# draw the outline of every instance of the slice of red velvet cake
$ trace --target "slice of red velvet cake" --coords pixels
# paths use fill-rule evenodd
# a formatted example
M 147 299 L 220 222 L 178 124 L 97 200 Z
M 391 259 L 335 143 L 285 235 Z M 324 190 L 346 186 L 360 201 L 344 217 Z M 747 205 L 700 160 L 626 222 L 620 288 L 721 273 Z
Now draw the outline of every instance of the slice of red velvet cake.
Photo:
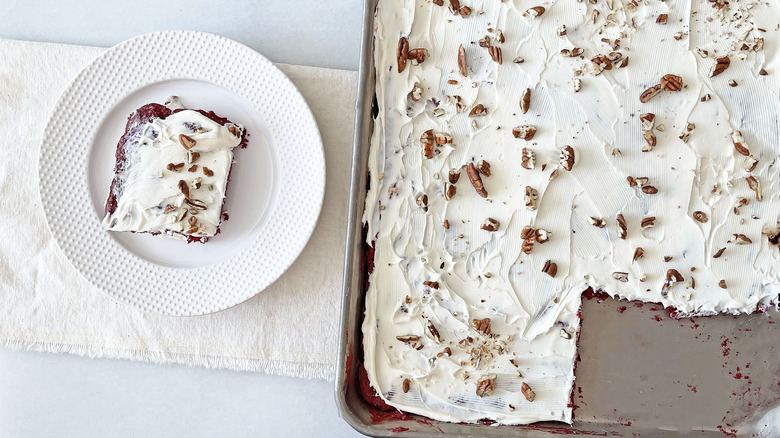
M 243 127 L 209 111 L 186 109 L 175 96 L 168 99 L 164 105 L 152 103 L 143 106 L 130 115 L 124 133 L 117 146 L 114 174 L 105 206 L 104 226 L 110 231 L 126 231 L 185 239 L 189 242 L 198 241 L 204 243 L 219 232 L 226 190 L 233 161 L 233 149 L 237 146 L 246 147 L 248 135 Z

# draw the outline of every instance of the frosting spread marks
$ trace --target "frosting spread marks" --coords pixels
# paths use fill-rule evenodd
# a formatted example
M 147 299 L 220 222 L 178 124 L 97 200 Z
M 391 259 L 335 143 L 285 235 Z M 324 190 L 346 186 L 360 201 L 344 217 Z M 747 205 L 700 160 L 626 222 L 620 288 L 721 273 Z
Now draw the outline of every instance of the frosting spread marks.
M 589 286 L 612 296 L 661 303 L 683 314 L 741 313 L 769 305 L 780 293 L 780 252 L 775 241 L 780 217 L 778 127 L 780 81 L 775 53 L 780 12 L 776 5 L 757 2 L 644 2 L 615 0 L 593 3 L 506 1 L 445 2 L 381 0 L 376 11 L 375 44 L 377 114 L 369 157 L 370 184 L 364 217 L 375 258 L 367 295 L 363 328 L 367 375 L 378 394 L 393 407 L 445 421 L 493 420 L 507 425 L 546 420 L 572 421 L 568 399 L 572 387 L 580 295 Z
M 177 238 L 204 241 L 215 235 L 220 224 L 225 191 L 233 159 L 232 149 L 244 141 L 245 132 L 243 127 L 208 115 L 201 111 L 185 109 L 178 98 L 172 97 L 166 102 L 166 106 L 145 107 L 130 116 L 126 132 L 118 147 L 114 181 L 112 183 L 103 224 L 108 230 L 143 232 Z

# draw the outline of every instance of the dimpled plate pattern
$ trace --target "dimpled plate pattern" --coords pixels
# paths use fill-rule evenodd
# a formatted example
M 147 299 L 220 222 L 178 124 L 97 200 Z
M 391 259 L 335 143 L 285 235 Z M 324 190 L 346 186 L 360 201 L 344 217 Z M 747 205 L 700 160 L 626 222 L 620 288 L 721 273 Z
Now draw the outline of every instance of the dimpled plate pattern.
M 168 31 L 142 35 L 109 49 L 78 74 L 55 105 L 43 135 L 39 161 L 39 191 L 44 212 L 51 233 L 68 260 L 88 280 L 112 298 L 150 312 L 168 315 L 199 315 L 222 310 L 245 301 L 264 289 L 284 273 L 302 251 L 314 229 L 322 205 L 325 182 L 325 163 L 322 142 L 316 122 L 305 100 L 289 79 L 268 60 L 250 48 L 221 36 L 191 31 Z M 110 179 L 100 188 L 102 199 L 96 200 L 90 187 L 95 138 L 100 137 L 101 125 L 122 102 L 146 89 L 157 90 L 177 81 L 190 81 L 184 85 L 201 84 L 242 100 L 249 113 L 262 119 L 254 123 L 264 126 L 264 133 L 250 132 L 249 148 L 236 151 L 237 166 L 255 166 L 241 161 L 240 154 L 253 148 L 268 148 L 273 177 L 269 179 L 273 195 L 265 196 L 268 206 L 250 211 L 258 213 L 251 231 L 231 239 L 224 224 L 232 224 L 241 212 L 241 204 L 230 210 L 231 220 L 223 224 L 223 233 L 205 244 L 193 244 L 145 235 L 107 232 L 101 225 L 102 206 Z M 221 257 L 204 261 L 197 266 L 174 266 L 137 254 L 132 247 L 118 242 L 119 233 L 125 239 L 154 239 L 178 246 L 180 253 L 207 250 L 213 242 L 226 239 L 234 248 Z M 231 176 L 226 205 L 230 203 L 232 193 L 242 181 Z M 206 106 L 239 123 L 244 121 Z M 110 128 L 122 135 L 125 120 L 120 126 Z M 242 169 L 243 175 L 254 173 L 250 169 Z M 112 162 L 102 171 L 111 172 Z

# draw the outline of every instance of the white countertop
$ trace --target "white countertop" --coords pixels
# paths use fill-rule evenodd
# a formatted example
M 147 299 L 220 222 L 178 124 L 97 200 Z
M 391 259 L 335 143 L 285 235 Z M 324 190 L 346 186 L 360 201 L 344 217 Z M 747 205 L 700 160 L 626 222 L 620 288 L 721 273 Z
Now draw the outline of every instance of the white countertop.
M 56 436 L 60 437 L 225 436 L 343 437 L 360 435 L 338 417 L 332 382 L 286 378 L 254 373 L 245 373 L 180 366 L 165 366 L 135 362 L 17 351 L 0 349 L 0 437 Z M 358 65 L 363 3 L 357 0 L 231 1 L 138 0 L 134 2 L 109 2 L 94 0 L 63 2 L 48 0 L 16 1 L 0 0 L 0 38 L 101 46 L 108 47 L 139 34 L 168 29 L 192 29 L 221 34 L 250 46 L 275 62 L 357 70 Z

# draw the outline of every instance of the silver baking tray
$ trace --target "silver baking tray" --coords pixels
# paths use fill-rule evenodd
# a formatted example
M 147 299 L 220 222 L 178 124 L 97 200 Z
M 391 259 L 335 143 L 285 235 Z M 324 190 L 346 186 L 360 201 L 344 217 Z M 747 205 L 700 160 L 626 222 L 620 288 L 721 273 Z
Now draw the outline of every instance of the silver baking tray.
M 681 434 L 694 437 L 752 436 L 778 436 L 780 429 L 780 324 L 778 312 L 771 310 L 764 314 L 673 319 L 661 305 L 621 301 L 586 293 L 582 307 L 582 321 L 573 398 L 574 424 L 540 423 L 528 426 L 494 426 L 487 424 L 457 424 L 435 421 L 412 415 L 404 419 L 386 419 L 361 398 L 358 383 L 358 364 L 362 359 L 361 328 L 366 280 L 364 232 L 362 221 L 368 178 L 367 162 L 372 128 L 372 109 L 375 85 L 373 47 L 374 11 L 378 0 L 366 0 L 365 4 L 349 205 L 339 346 L 335 392 L 340 415 L 356 430 L 366 435 L 378 437 L 403 436 L 407 437 L 472 436 L 546 437 L 572 434 L 592 436 L 665 436 Z

